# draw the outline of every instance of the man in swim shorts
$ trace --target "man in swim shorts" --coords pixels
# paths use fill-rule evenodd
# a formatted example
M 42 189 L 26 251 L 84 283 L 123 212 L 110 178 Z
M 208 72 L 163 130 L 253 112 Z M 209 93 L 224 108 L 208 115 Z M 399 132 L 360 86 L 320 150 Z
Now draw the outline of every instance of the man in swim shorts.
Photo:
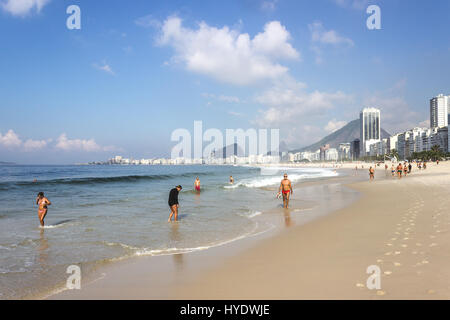
M 39 206 L 38 211 L 38 219 L 39 217 L 41 227 L 44 227 L 44 219 L 47 213 L 48 209 L 47 205 L 51 205 L 51 202 L 45 197 L 43 192 L 39 192 L 37 197 L 36 200 L 36 204 Z
M 290 196 L 293 192 L 293 188 L 292 187 L 291 182 L 288 178 L 287 174 L 285 172 L 284 177 L 285 178 L 281 181 L 278 194 L 277 193 L 277 198 L 282 192 L 283 198 L 283 206 L 284 208 L 288 208 L 289 204 Z
M 179 192 L 182 190 L 182 186 L 180 185 L 179 185 L 169 191 L 171 192 L 169 194 L 168 204 L 171 210 L 170 216 L 169 217 L 168 222 L 171 222 L 172 218 L 173 214 L 174 216 L 174 221 L 177 221 L 178 211 L 179 206 L 178 197 Z

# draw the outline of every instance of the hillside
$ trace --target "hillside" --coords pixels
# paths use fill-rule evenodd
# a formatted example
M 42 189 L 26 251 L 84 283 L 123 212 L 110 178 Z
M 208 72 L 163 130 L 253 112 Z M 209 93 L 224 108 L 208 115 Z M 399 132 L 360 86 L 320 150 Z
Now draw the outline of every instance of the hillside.
M 321 146 L 328 144 L 333 148 L 338 148 L 339 144 L 342 143 L 352 142 L 355 138 L 360 138 L 360 128 L 359 119 L 351 121 L 341 128 L 328 135 L 319 141 L 311 145 L 291 151 L 291 152 L 312 151 L 316 151 Z M 381 139 L 387 138 L 391 135 L 381 127 Z

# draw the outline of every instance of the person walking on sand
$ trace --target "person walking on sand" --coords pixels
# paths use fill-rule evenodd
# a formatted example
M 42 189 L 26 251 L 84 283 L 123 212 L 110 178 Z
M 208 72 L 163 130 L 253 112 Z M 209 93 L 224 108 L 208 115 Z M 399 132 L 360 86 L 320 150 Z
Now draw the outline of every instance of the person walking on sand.
M 38 211 L 38 216 L 40 223 L 41 227 L 44 227 L 44 219 L 47 213 L 48 209 L 47 205 L 51 205 L 51 202 L 45 197 L 43 192 L 39 192 L 36 199 L 36 204 L 39 206 Z
M 405 161 L 404 166 L 404 175 L 406 178 L 408 171 L 408 167 Z
M 374 180 L 374 169 L 375 168 L 371 167 L 369 169 L 369 177 L 371 181 Z
M 413 164 L 409 163 L 408 168 L 408 173 L 410 174 L 412 169 L 412 165 Z
M 200 192 L 200 182 L 199 177 L 197 177 L 194 183 L 194 187 L 197 192 Z
M 174 221 L 178 221 L 178 211 L 179 207 L 178 196 L 179 192 L 182 190 L 182 186 L 180 185 L 179 185 L 174 188 L 170 190 L 168 202 L 169 208 L 170 206 L 171 212 L 168 221 L 169 222 L 173 221 L 172 220 L 172 216 L 174 216 Z
M 288 176 L 285 172 L 284 177 L 285 178 L 281 181 L 278 194 L 277 195 L 278 198 L 282 192 L 283 198 L 283 206 L 284 208 L 288 208 L 289 206 L 290 195 L 293 193 L 293 189 L 291 183 L 291 182 L 288 178 Z
M 391 169 L 391 173 L 393 178 L 395 175 L 395 168 L 393 164 L 392 164 Z

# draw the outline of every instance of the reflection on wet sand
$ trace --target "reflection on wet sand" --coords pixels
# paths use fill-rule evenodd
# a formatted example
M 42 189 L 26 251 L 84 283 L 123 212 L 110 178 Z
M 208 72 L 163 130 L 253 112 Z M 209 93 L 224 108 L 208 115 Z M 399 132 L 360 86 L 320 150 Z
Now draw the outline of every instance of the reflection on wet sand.
M 169 235 L 171 242 L 175 243 L 179 243 L 180 242 L 182 237 L 179 231 L 179 224 L 173 224 L 171 227 L 170 235 Z M 177 271 L 181 271 L 183 268 L 183 254 L 179 253 L 181 254 L 176 254 L 172 255 L 174 264 Z
M 46 239 L 44 229 L 41 229 L 40 232 L 40 244 L 38 248 L 39 259 L 39 263 L 44 269 L 47 265 L 48 257 L 48 249 L 49 247 L 47 237 Z
M 292 221 L 290 213 L 290 210 L 289 209 L 285 209 L 284 212 L 284 218 L 285 226 L 288 227 L 292 226 Z

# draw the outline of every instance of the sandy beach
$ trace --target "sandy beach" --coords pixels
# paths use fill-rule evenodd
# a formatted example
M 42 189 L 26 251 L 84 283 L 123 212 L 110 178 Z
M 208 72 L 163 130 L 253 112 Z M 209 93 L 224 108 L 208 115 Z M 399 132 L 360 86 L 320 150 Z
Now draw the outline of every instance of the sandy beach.
M 368 181 L 367 164 L 355 177 L 350 169 L 336 169 L 347 170 L 348 176 L 340 179 L 332 178 L 324 182 L 310 183 L 296 189 L 299 194 L 288 212 L 278 211 L 272 213 L 279 216 L 280 226 L 274 231 L 207 250 L 187 254 L 155 257 L 139 257 L 111 264 L 102 268 L 93 276 L 82 280 L 82 290 L 68 290 L 46 297 L 50 299 L 450 299 L 450 291 L 450 162 L 442 162 L 438 165 L 429 162 L 427 169 L 419 171 L 414 165 L 412 174 L 400 179 L 394 178 L 380 166 L 375 172 L 375 181 Z M 339 204 L 329 212 L 303 224 L 302 216 L 308 215 L 308 206 L 302 200 L 302 188 L 316 188 L 327 183 L 333 198 L 337 198 L 347 189 L 360 196 L 349 204 Z M 369 290 L 365 285 L 369 275 L 366 271 L 368 266 L 378 266 L 381 272 L 381 288 Z M 306 211 L 294 210 L 302 207 Z M 346 167 L 354 168 L 354 164 Z

